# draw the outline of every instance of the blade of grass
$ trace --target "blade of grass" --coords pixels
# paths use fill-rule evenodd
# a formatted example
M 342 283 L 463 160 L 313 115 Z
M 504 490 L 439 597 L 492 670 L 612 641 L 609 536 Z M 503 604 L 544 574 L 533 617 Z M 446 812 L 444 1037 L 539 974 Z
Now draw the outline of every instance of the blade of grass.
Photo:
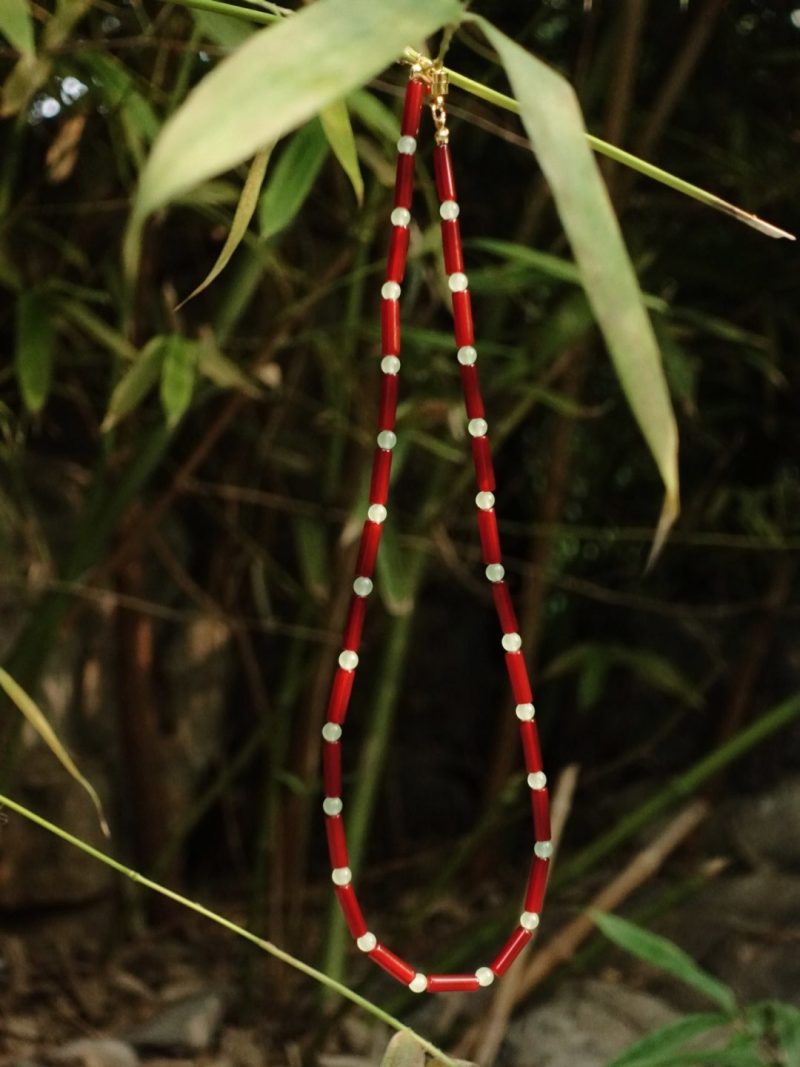
M 78 838 L 7 796 L 0 794 L 0 806 L 5 807 L 114 870 L 133 882 L 174 902 L 200 915 L 255 945 L 262 950 L 304 974 L 360 1007 L 398 1032 L 407 1034 L 434 1058 L 447 1067 L 458 1067 L 457 1062 L 402 1022 L 335 979 L 286 952 L 274 944 L 259 937 L 216 912 L 152 880 Z

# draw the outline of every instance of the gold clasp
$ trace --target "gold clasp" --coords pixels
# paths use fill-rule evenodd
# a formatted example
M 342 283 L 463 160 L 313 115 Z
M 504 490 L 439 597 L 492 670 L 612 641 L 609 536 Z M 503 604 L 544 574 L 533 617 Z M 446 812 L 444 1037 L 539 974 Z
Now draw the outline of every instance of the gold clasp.
M 449 87 L 447 73 L 440 62 L 431 64 L 428 74 L 430 89 L 430 97 L 429 104 L 431 108 L 435 129 L 435 142 L 440 145 L 446 145 L 449 140 L 449 131 L 446 124 L 447 118 L 445 100 Z

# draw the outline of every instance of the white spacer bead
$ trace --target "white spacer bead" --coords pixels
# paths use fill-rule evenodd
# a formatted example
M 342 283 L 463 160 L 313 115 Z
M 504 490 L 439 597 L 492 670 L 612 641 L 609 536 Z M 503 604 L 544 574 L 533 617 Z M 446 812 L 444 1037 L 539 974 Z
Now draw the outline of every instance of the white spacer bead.
M 399 358 L 394 355 L 387 355 L 382 358 L 380 366 L 383 373 L 391 375 L 397 375 L 400 369 L 401 365 Z
M 323 802 L 323 810 L 325 815 L 332 816 L 336 816 L 340 814 L 343 809 L 343 803 L 340 797 L 326 797 Z
M 380 504 L 374 504 L 369 507 L 367 514 L 370 521 L 381 525 L 385 520 L 387 516 L 387 511 L 386 507 Z
M 457 356 L 458 361 L 461 365 L 468 366 L 475 364 L 477 357 L 477 350 L 472 346 L 464 346 L 458 349 Z
M 476 495 L 475 502 L 477 507 L 481 510 L 489 510 L 493 508 L 495 504 L 495 499 L 494 494 L 488 491 L 481 491 Z
M 487 565 L 485 570 L 486 576 L 489 581 L 495 583 L 503 580 L 505 574 L 504 565 L 497 563 Z
M 341 652 L 338 659 L 339 666 L 344 670 L 351 671 L 357 667 L 359 659 L 357 653 L 354 651 L 345 649 Z
M 443 220 L 452 221 L 458 218 L 460 211 L 458 203 L 452 200 L 446 200 L 441 203 L 440 208 L 440 215 Z
M 547 778 L 545 773 L 541 771 L 529 773 L 527 779 L 527 781 L 529 788 L 536 791 L 544 789 L 547 783 Z
M 521 636 L 517 633 L 508 633 L 503 635 L 502 640 L 502 647 L 507 652 L 516 652 L 520 650 L 522 645 Z
M 400 137 L 397 143 L 397 149 L 400 154 L 410 155 L 415 152 L 417 145 L 416 139 L 413 136 L 405 135 Z
M 479 967 L 475 973 L 478 982 L 481 987 L 488 987 L 493 983 L 495 976 L 493 971 L 488 967 Z
M 520 721 L 531 721 L 535 716 L 535 706 L 531 703 L 516 704 L 515 710 L 515 714 Z
M 553 849 L 551 841 L 536 842 L 534 846 L 534 852 L 537 857 L 541 859 L 549 859 L 552 855 Z
M 391 213 L 390 219 L 393 226 L 408 227 L 411 219 L 410 211 L 404 207 L 395 207 Z
M 473 437 L 481 437 L 485 436 L 488 430 L 488 425 L 485 419 L 481 418 L 470 419 L 467 427 L 469 434 Z
M 339 868 L 334 868 L 331 875 L 333 883 L 338 886 L 345 886 L 351 883 L 352 877 L 352 873 L 349 867 L 343 867 Z
M 387 281 L 382 285 L 381 292 L 381 296 L 386 300 L 395 301 L 399 299 L 401 294 L 401 286 L 395 281 Z
M 417 972 L 409 984 L 409 989 L 415 993 L 422 993 L 427 989 L 428 983 L 428 978 L 423 974 Z
M 322 727 L 322 736 L 325 741 L 333 743 L 339 741 L 342 735 L 342 729 L 339 724 L 328 722 Z
M 377 937 L 371 932 L 366 932 L 357 939 L 356 944 L 359 950 L 363 952 L 371 952 L 377 945 Z
M 382 430 L 377 436 L 377 443 L 380 448 L 384 450 L 391 450 L 395 447 L 397 440 L 395 433 L 389 430 Z
M 354 593 L 360 597 L 365 597 L 369 596 L 373 589 L 373 583 L 371 579 L 365 576 L 359 576 L 354 580 L 353 587 Z
M 540 917 L 537 913 L 525 911 L 520 916 L 519 922 L 523 929 L 530 931 L 535 930 L 539 925 L 540 921 Z
M 448 277 L 448 287 L 452 293 L 467 291 L 468 285 L 468 279 L 466 274 L 462 272 L 455 272 Z

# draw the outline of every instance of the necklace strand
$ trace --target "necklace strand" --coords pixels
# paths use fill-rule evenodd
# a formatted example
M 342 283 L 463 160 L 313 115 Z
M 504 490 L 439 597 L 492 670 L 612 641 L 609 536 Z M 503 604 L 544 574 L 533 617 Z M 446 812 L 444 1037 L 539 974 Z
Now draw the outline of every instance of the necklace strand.
M 350 932 L 360 950 L 412 992 L 477 991 L 505 973 L 531 939 L 538 925 L 546 887 L 551 852 L 548 790 L 542 764 L 533 699 L 515 613 L 505 579 L 495 508 L 495 482 L 485 411 L 479 382 L 470 295 L 461 242 L 457 201 L 444 102 L 447 86 L 440 68 L 413 66 L 406 91 L 399 142 L 391 233 L 385 278 L 381 291 L 382 373 L 377 435 L 367 509 L 356 565 L 352 597 L 323 730 L 324 813 L 334 889 Z M 363 626 L 387 505 L 393 452 L 400 363 L 400 299 L 409 242 L 415 154 L 422 110 L 427 95 L 435 126 L 434 173 L 440 213 L 444 265 L 452 301 L 455 340 L 478 490 L 475 500 L 482 555 L 502 633 L 501 641 L 518 720 L 533 814 L 534 853 L 519 922 L 490 964 L 468 974 L 424 974 L 382 944 L 366 923 L 353 886 L 342 813 L 341 739 L 354 681 Z

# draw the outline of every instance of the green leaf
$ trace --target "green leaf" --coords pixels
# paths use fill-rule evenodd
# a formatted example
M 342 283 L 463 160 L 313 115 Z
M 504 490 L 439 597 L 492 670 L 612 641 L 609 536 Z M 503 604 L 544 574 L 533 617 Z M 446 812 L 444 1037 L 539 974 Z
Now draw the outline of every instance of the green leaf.
M 229 233 L 214 265 L 201 283 L 177 306 L 180 308 L 209 286 L 224 270 L 244 236 L 255 212 L 271 151 L 271 147 L 261 149 L 252 162 L 236 208 Z
M 173 335 L 165 341 L 161 370 L 160 397 L 162 406 L 169 428 L 173 428 L 182 418 L 189 406 L 194 389 L 197 363 L 197 343 L 177 335 Z
M 23 54 L 33 54 L 35 50 L 33 21 L 29 11 L 28 0 L 4 0 L 0 6 L 0 35 L 4 36 L 17 51 Z
M 297 132 L 289 141 L 281 155 L 263 192 L 259 206 L 259 214 L 261 237 L 266 240 L 290 225 L 304 204 L 328 153 L 328 144 L 319 121 L 314 120 Z
M 225 48 L 233 50 L 243 44 L 254 32 L 252 25 L 238 18 L 207 11 L 196 10 L 191 13 L 195 23 L 202 36 Z
M 363 89 L 358 89 L 348 95 L 347 102 L 350 112 L 354 115 L 368 128 L 392 144 L 397 140 L 400 134 L 400 124 L 396 114 L 392 111 L 372 93 Z
M 590 913 L 593 920 L 603 933 L 617 945 L 640 959 L 665 972 L 701 993 L 732 1016 L 736 1010 L 736 1001 L 731 989 L 700 968 L 687 953 L 665 938 L 643 929 L 615 915 L 593 910 Z
M 131 251 L 137 249 L 136 231 L 148 215 L 194 185 L 230 169 L 305 122 L 351 90 L 363 85 L 399 56 L 409 40 L 418 40 L 461 17 L 459 0 L 394 0 L 390 5 L 369 0 L 319 0 L 293 16 L 257 32 L 234 53 L 216 66 L 198 85 L 164 127 L 143 170 L 128 235 L 127 273 L 132 274 Z
M 26 409 L 32 414 L 37 414 L 43 407 L 49 392 L 52 375 L 54 344 L 55 336 L 48 305 L 37 290 L 28 290 L 18 294 L 17 303 L 15 368 L 17 379 Z
M 347 106 L 344 100 L 338 100 L 322 110 L 319 117 L 326 137 L 333 152 L 350 181 L 359 205 L 363 202 L 364 184 L 360 169 L 353 131 Z
M 109 830 L 99 796 L 90 782 L 82 775 L 42 711 L 28 694 L 4 669 L 0 667 L 0 686 L 9 698 L 71 776 L 88 794 L 96 810 L 102 831 L 108 838 Z
M 656 555 L 679 511 L 678 440 L 677 429 L 656 341 L 610 200 L 586 138 L 581 112 L 573 90 L 565 80 L 479 16 L 467 16 L 477 22 L 503 61 L 535 154 L 550 187 L 561 220 L 572 247 L 583 284 L 603 334 L 629 404 L 652 453 L 665 486 L 665 499 L 651 555 Z
M 324 600 L 328 593 L 330 579 L 329 554 L 325 527 L 318 520 L 305 516 L 296 516 L 293 521 L 294 541 L 305 588 L 317 601 Z
M 117 383 L 111 395 L 109 406 L 101 427 L 101 431 L 108 432 L 137 407 L 158 381 L 165 352 L 165 337 L 157 337 L 152 339 L 142 350 L 128 370 Z
M 235 363 L 221 352 L 214 337 L 209 333 L 201 339 L 198 348 L 198 368 L 200 373 L 215 384 L 225 389 L 233 388 L 256 400 L 262 396 L 262 391 L 258 384 Z
M 655 1054 L 662 1056 L 668 1053 L 675 1053 L 688 1041 L 726 1025 L 729 1021 L 728 1016 L 718 1013 L 698 1013 L 689 1015 L 673 1023 L 668 1024 L 646 1036 L 629 1047 L 610 1063 L 606 1067 L 642 1067 Z

